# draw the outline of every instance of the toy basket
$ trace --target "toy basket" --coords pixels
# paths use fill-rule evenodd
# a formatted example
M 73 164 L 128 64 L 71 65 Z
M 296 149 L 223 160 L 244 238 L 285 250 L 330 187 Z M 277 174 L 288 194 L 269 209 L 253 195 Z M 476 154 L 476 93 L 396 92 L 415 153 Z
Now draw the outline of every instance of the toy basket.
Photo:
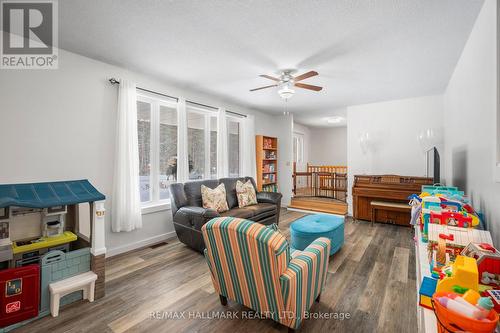
M 488 333 L 494 332 L 496 328 L 499 318 L 498 314 L 493 310 L 491 310 L 487 318 L 491 321 L 486 322 L 463 316 L 453 311 L 449 310 L 439 303 L 438 297 L 446 296 L 447 292 L 439 292 L 434 294 L 431 301 L 433 309 L 437 319 L 437 329 L 439 333 L 458 332 Z

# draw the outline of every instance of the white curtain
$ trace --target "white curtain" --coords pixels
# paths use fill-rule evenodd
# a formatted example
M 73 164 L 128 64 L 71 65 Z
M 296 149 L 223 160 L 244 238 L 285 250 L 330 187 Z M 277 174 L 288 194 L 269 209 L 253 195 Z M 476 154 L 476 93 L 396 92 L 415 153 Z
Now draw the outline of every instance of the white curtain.
M 255 130 L 255 120 L 253 115 L 248 115 L 242 122 L 241 131 L 242 136 L 241 155 L 242 161 L 241 165 L 242 169 L 241 172 L 241 176 L 248 176 L 252 177 L 256 180 L 256 165 Z
M 179 98 L 177 111 L 178 113 L 178 129 L 177 152 L 177 182 L 186 182 L 189 178 L 189 172 L 188 149 L 188 138 L 187 121 L 187 117 L 186 102 L 184 98 Z
M 228 177 L 229 173 L 228 158 L 228 142 L 227 123 L 226 110 L 220 107 L 218 111 L 217 124 L 217 174 L 218 178 Z
M 139 160 L 138 143 L 137 120 L 137 100 L 135 83 L 124 80 L 120 80 L 119 90 L 115 151 L 112 208 L 112 229 L 114 232 L 129 231 L 142 227 L 142 219 L 139 188 Z

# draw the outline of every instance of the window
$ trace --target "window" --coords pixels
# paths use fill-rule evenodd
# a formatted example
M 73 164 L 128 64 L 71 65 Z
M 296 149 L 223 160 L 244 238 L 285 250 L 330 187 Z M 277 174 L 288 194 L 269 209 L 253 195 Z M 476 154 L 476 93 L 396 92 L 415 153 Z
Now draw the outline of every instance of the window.
M 179 125 L 177 107 L 179 103 L 175 100 L 138 92 L 137 105 L 138 148 L 139 154 L 139 178 L 140 200 L 143 205 L 149 207 L 164 203 L 168 203 L 170 199 L 169 186 L 177 181 L 178 172 L 177 168 L 178 130 Z M 187 136 L 187 151 L 189 168 L 188 176 L 189 180 L 208 179 L 217 179 L 217 112 L 212 108 L 199 106 L 198 104 L 186 102 Z M 239 118 L 228 116 L 227 120 L 228 134 L 229 177 L 238 177 L 241 169 L 240 147 L 241 127 Z
M 217 113 L 212 109 L 200 107 L 187 103 L 187 110 L 188 144 L 189 179 L 193 180 L 200 179 L 213 179 L 217 178 Z
M 227 121 L 228 143 L 228 159 L 229 177 L 239 177 L 240 173 L 240 124 L 238 120 L 230 117 L 229 116 Z
M 141 202 L 147 202 L 151 200 L 151 194 L 150 169 L 151 165 L 150 161 L 151 153 L 151 142 L 150 138 L 151 130 L 151 103 L 144 100 L 138 100 L 137 103 L 138 140 L 139 152 L 139 181 Z
M 159 199 L 164 200 L 169 199 L 169 195 L 168 186 L 177 181 L 177 111 L 176 107 L 161 104 L 159 107 L 159 124 L 160 128 L 159 135 L 159 158 L 160 162 L 159 167 Z
M 217 116 L 212 116 L 214 117 L 210 117 L 210 178 L 212 179 L 216 179 L 217 177 Z
M 146 95 L 138 95 L 137 106 L 138 139 L 139 153 L 139 176 L 140 198 L 142 203 L 150 203 L 164 201 L 166 202 L 169 198 L 168 186 L 176 181 L 177 175 L 177 108 L 175 100 L 164 100 Z

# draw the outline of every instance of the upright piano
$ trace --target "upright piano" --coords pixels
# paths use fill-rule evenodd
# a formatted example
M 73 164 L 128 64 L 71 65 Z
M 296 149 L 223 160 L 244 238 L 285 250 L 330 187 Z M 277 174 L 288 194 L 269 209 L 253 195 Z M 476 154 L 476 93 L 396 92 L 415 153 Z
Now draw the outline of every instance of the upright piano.
M 422 185 L 433 185 L 433 178 L 392 175 L 355 175 L 352 192 L 353 200 L 353 218 L 357 219 L 370 221 L 372 217 L 371 201 L 394 203 L 408 203 L 408 196 L 414 193 L 420 193 Z M 390 209 L 384 210 L 376 210 L 374 221 L 408 226 L 410 219 L 410 212 L 394 211 Z

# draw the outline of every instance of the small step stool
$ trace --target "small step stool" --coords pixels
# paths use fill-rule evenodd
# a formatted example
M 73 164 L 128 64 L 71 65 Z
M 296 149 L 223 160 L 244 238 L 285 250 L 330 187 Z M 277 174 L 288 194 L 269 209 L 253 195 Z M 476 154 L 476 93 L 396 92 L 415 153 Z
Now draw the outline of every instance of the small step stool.
M 60 299 L 64 296 L 76 291 L 81 290 L 83 291 L 83 299 L 88 299 L 90 303 L 94 301 L 94 295 L 95 283 L 97 276 L 94 272 L 91 271 L 81 274 L 62 280 L 49 284 L 50 298 L 50 309 L 52 317 L 57 317 L 59 312 Z

